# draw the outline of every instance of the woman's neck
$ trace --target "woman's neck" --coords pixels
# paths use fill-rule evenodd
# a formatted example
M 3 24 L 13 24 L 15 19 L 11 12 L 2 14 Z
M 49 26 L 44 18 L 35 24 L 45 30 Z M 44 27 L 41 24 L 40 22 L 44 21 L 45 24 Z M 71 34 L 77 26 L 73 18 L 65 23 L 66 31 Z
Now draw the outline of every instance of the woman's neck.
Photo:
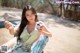
M 27 25 L 35 25 L 36 22 L 31 22 Z

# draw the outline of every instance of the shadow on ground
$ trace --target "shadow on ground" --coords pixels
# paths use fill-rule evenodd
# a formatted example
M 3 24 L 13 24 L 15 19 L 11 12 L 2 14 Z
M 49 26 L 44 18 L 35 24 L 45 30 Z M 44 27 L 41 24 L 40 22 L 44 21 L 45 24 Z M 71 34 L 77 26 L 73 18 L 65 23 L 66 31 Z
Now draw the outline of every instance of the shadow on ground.
M 62 25 L 66 27 L 72 28 L 76 28 L 80 30 L 80 22 L 73 21 L 63 18 L 51 15 L 47 15 L 46 18 L 47 22 L 49 22 L 53 24 L 53 25 L 57 27 L 56 23 L 57 24 L 58 24 Z

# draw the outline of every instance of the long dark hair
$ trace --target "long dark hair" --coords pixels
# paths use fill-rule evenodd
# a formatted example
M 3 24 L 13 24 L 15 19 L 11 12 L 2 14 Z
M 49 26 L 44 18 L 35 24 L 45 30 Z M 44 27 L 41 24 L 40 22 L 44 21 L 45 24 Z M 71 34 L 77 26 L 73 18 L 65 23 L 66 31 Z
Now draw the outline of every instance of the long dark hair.
M 20 40 L 20 36 L 24 29 L 27 24 L 29 23 L 28 20 L 27 20 L 25 15 L 26 11 L 31 10 L 32 12 L 35 16 L 35 21 L 37 22 L 38 21 L 37 16 L 37 14 L 35 10 L 32 6 L 28 5 L 24 7 L 22 12 L 21 23 L 20 22 L 19 31 L 18 29 L 17 34 L 15 34 L 18 38 L 18 40 Z

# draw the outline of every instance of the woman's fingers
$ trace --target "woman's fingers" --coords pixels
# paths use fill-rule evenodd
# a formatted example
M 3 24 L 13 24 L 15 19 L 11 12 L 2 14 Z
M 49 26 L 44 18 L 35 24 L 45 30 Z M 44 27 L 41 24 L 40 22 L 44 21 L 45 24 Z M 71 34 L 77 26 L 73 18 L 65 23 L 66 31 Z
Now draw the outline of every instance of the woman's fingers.
M 43 30 L 43 26 L 39 26 L 41 27 L 38 29 L 39 34 L 41 34 Z
M 9 29 L 8 28 L 8 23 L 7 25 L 8 21 L 6 21 L 4 22 L 5 28 Z
M 39 26 L 41 27 L 37 30 L 41 30 L 42 31 L 43 30 L 43 26 Z
M 6 21 L 4 22 L 5 28 L 10 29 L 8 28 L 12 26 L 10 22 L 8 21 Z

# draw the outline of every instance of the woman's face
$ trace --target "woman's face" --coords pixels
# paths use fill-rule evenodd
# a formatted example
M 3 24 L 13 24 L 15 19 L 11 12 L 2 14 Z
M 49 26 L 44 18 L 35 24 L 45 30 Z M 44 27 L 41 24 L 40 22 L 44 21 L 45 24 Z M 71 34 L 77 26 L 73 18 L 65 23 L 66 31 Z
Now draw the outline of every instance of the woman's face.
M 30 22 L 34 22 L 35 20 L 35 14 L 33 14 L 31 10 L 27 10 L 29 11 L 26 11 L 25 15 L 27 20 Z

